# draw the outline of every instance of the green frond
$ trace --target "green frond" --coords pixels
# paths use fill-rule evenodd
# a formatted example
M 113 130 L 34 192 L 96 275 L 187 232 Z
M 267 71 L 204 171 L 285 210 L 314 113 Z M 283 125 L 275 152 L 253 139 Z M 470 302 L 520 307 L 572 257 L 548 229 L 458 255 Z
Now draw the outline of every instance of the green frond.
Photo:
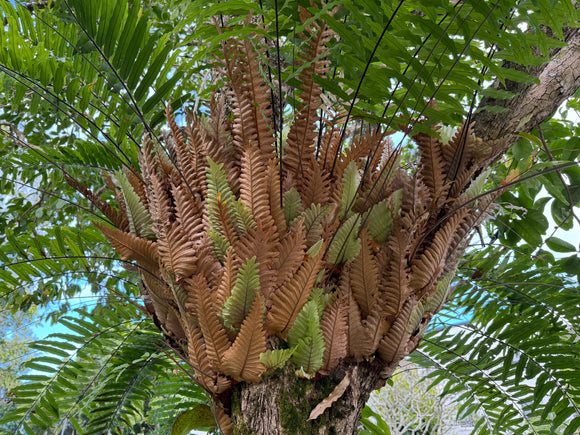
M 418 302 L 417 306 L 411 314 L 406 329 L 409 334 L 412 334 L 417 328 L 420 324 L 424 313 L 425 313 L 425 309 L 424 305 L 420 302 Z
M 256 229 L 256 223 L 252 215 L 246 206 L 242 202 L 239 197 L 235 202 L 232 203 L 232 210 L 234 213 L 234 219 L 233 224 L 239 235 L 243 235 L 246 231 L 247 228 L 251 228 Z
M 213 249 L 215 253 L 219 260 L 223 263 L 225 260 L 227 252 L 231 245 L 227 240 L 220 232 L 215 230 L 211 228 L 208 228 L 207 232 L 211 240 Z
M 319 204 L 311 204 L 310 207 L 302 212 L 297 219 L 304 218 L 304 224 L 307 248 L 313 246 L 321 240 L 323 229 L 323 221 L 328 214 L 330 207 Z
M 389 206 L 389 199 L 385 199 L 373 206 L 368 214 L 369 232 L 374 241 L 380 244 L 385 244 L 393 229 L 394 225 L 393 214 Z
M 351 161 L 345 169 L 343 174 L 340 218 L 344 218 L 346 216 L 351 214 L 351 208 L 353 207 L 356 193 L 360 183 L 361 178 L 359 172 L 359 170 L 355 161 Z
M 334 239 L 330 245 L 328 255 L 328 262 L 332 264 L 337 264 L 352 261 L 360 253 L 361 245 L 358 235 L 361 221 L 359 214 L 354 214 L 340 226 L 335 235 Z
M 206 168 L 207 196 L 207 202 L 210 204 L 216 204 L 219 202 L 225 202 L 231 210 L 231 206 L 237 201 L 227 181 L 227 176 L 223 167 L 223 163 L 217 164 L 210 158 L 208 156 L 208 167 Z M 216 230 L 220 229 L 219 220 L 215 210 L 208 206 L 208 216 L 210 227 Z M 219 197 L 220 201 L 218 201 L 218 193 Z
M 238 331 L 242 323 L 250 311 L 255 298 L 255 292 L 260 291 L 259 270 L 259 266 L 256 262 L 256 257 L 252 257 L 246 261 L 239 271 L 237 277 L 235 285 L 232 289 L 231 296 L 227 298 L 222 309 L 222 316 L 225 326 L 231 330 Z
M 187 435 L 191 433 L 191 431 L 202 429 L 212 428 L 213 427 L 217 429 L 216 420 L 210 407 L 205 404 L 198 404 L 196 407 L 183 412 L 177 416 L 171 428 L 171 435 Z
M 312 376 L 322 367 L 325 344 L 322 332 L 320 326 L 320 314 L 323 309 L 319 301 L 311 300 L 304 305 L 288 334 L 288 343 L 291 348 L 295 348 L 292 358 L 292 361 L 299 371 L 303 371 L 308 376 Z
M 125 174 L 121 171 L 116 171 L 115 177 L 121 188 L 125 201 L 131 232 L 136 235 L 151 240 L 157 239 L 152 229 L 153 223 L 151 216 L 128 180 Z
M 79 311 L 72 317 L 63 317 L 60 322 L 69 332 L 55 334 L 32 345 L 34 349 L 43 353 L 29 362 L 29 369 L 33 371 L 23 377 L 24 383 L 15 390 L 15 409 L 3 417 L 3 421 L 16 422 L 18 432 L 42 431 L 59 434 L 68 423 L 83 433 L 100 433 L 115 432 L 143 419 L 146 408 L 145 404 L 163 396 L 167 402 L 167 394 L 175 397 L 174 405 L 167 407 L 175 410 L 178 404 L 186 403 L 190 406 L 205 401 L 205 397 L 199 388 L 190 388 L 189 393 L 180 378 L 173 375 L 173 364 L 155 344 L 162 346 L 161 336 L 152 324 L 138 318 L 138 313 L 132 306 L 126 307 L 116 303 L 114 312 L 101 313 L 97 310 L 91 314 Z M 171 424 L 174 415 L 167 415 L 158 419 L 160 425 Z
M 328 304 L 332 303 L 336 296 L 332 293 L 324 293 L 324 288 L 316 287 L 312 289 L 309 297 L 309 301 L 314 301 L 316 306 L 319 310 L 318 316 L 322 318 L 322 313 L 326 308 Z
M 320 240 L 310 247 L 306 253 L 308 256 L 313 257 L 317 256 L 320 251 L 321 247 L 322 248 L 324 240 L 322 239 L 320 239 Z
M 289 349 L 280 349 L 270 350 L 260 354 L 260 362 L 268 369 L 277 369 L 283 367 L 292 356 L 294 352 L 294 347 Z
M 243 203 L 235 197 L 228 183 L 226 172 L 223 168 L 223 163 L 217 164 L 208 156 L 207 179 L 207 200 L 209 204 L 216 204 L 218 201 L 218 194 L 221 202 L 226 204 L 230 211 L 233 225 L 238 234 L 243 235 L 248 227 L 255 228 L 255 222 L 252 216 Z M 218 230 L 220 226 L 216 210 L 209 206 L 208 211 L 208 217 L 210 224 L 210 228 Z
M 472 181 L 468 188 L 467 188 L 463 194 L 464 198 L 470 199 L 482 193 L 485 186 L 487 180 L 493 168 L 488 168 L 479 175 L 476 179 Z
M 440 280 L 437 284 L 435 290 L 426 300 L 424 304 L 425 312 L 429 312 L 434 314 L 438 312 L 446 301 L 449 295 L 449 287 L 456 273 L 455 269 L 442 278 Z
M 295 188 L 291 188 L 291 189 L 284 193 L 284 216 L 288 225 L 304 210 L 304 207 L 299 192 Z

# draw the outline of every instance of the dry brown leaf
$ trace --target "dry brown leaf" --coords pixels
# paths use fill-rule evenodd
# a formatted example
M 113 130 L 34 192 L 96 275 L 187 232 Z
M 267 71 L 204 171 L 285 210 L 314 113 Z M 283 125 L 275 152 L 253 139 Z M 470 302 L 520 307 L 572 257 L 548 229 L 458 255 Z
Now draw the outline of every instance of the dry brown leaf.
M 312 410 L 309 416 L 308 420 L 313 420 L 317 418 L 327 409 L 343 395 L 347 388 L 350 384 L 350 377 L 348 372 L 340 383 L 335 387 L 333 391 Z
M 347 355 L 348 335 L 347 337 L 348 325 L 348 306 L 344 298 L 338 298 L 333 305 L 329 307 L 324 311 L 320 324 L 325 343 L 325 348 L 323 360 L 323 370 L 329 371 L 338 365 L 339 361 Z
M 366 228 L 360 232 L 361 244 L 361 250 L 359 254 L 353 261 L 350 271 L 351 287 L 353 296 L 361 310 L 361 315 L 363 319 L 368 316 L 377 299 L 378 287 L 378 269 L 372 254 L 371 242 L 368 236 Z
M 263 326 L 263 316 L 264 304 L 262 296 L 256 291 L 254 302 L 248 315 L 243 322 L 240 330 L 233 344 L 224 355 L 221 371 L 225 374 L 240 382 L 244 381 L 249 383 L 258 382 L 266 369 L 264 365 L 260 362 L 259 355 L 266 351 L 266 335 Z
M 324 249 L 321 249 L 319 253 L 316 257 L 309 257 L 298 271 L 287 284 L 275 293 L 272 297 L 272 307 L 268 314 L 268 332 L 273 335 L 278 335 L 282 338 L 285 339 L 287 333 L 292 326 L 298 314 L 307 300 L 309 296 L 321 267 L 321 259 Z

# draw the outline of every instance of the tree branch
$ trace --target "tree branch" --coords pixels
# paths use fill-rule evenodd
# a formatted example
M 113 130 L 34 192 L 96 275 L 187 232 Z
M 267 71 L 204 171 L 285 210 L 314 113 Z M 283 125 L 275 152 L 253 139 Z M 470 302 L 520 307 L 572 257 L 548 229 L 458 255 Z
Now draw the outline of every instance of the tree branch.
M 563 47 L 550 50 L 549 56 L 550 61 L 541 65 L 537 65 L 526 67 L 509 62 L 504 62 L 504 67 L 513 68 L 519 71 L 524 71 L 538 79 L 539 83 L 527 84 L 505 80 L 505 86 L 497 79 L 491 87 L 506 90 L 516 94 L 512 99 L 502 100 L 487 97 L 482 99 L 473 118 L 475 122 L 474 131 L 476 136 L 486 141 L 504 138 L 508 139 L 503 149 L 498 151 L 503 154 L 518 138 L 514 135 L 520 132 L 528 132 L 550 117 L 562 103 L 580 88 L 580 28 L 565 28 L 564 33 L 564 41 L 567 45 Z M 509 109 L 503 113 L 492 113 L 483 109 L 487 106 L 500 106 Z

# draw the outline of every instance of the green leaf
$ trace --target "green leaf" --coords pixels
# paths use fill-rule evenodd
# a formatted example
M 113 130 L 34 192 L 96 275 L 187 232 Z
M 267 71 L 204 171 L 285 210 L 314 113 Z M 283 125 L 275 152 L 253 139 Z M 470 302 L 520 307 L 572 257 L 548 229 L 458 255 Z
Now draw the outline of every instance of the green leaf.
M 345 169 L 343 174 L 340 218 L 344 218 L 346 215 L 350 215 L 350 211 L 354 203 L 355 197 L 360 181 L 360 176 L 356 161 L 351 161 Z
M 204 404 L 199 404 L 194 408 L 179 414 L 172 426 L 171 431 L 171 435 L 189 435 L 190 431 L 217 427 L 216 422 L 210 407 Z
M 116 171 L 115 177 L 122 190 L 126 205 L 128 217 L 129 217 L 130 228 L 132 233 L 144 238 L 155 240 L 156 236 L 152 229 L 153 223 L 151 216 L 125 175 L 122 171 Z
M 284 194 L 284 214 L 286 221 L 288 225 L 295 219 L 297 215 L 303 211 L 304 209 L 300 195 L 295 188 L 291 188 L 286 192 Z
M 325 344 L 320 325 L 320 313 L 323 309 L 316 300 L 310 300 L 302 308 L 288 334 L 288 342 L 290 347 L 295 349 L 292 357 L 292 361 L 300 372 L 307 377 L 313 376 L 323 365 L 323 359 Z
M 546 240 L 547 246 L 552 250 L 558 252 L 573 252 L 577 251 L 575 247 L 571 244 L 559 238 L 555 237 L 551 237 Z
M 276 369 L 281 367 L 285 365 L 287 361 L 291 358 L 294 352 L 295 348 L 288 349 L 279 349 L 271 350 L 264 352 L 260 354 L 260 362 L 268 369 Z
M 381 415 L 372 410 L 368 405 L 364 407 L 361 416 L 361 423 L 367 430 L 360 433 L 362 434 L 366 433 L 372 435 L 390 435 L 391 433 L 389 428 L 387 424 L 384 420 Z
M 222 316 L 225 326 L 232 330 L 238 330 L 251 309 L 255 298 L 255 292 L 260 291 L 259 270 L 259 266 L 256 262 L 256 257 L 252 257 L 245 262 L 238 272 L 236 282 L 231 292 L 231 296 L 226 299 L 222 311 Z
M 328 262 L 332 264 L 338 264 L 353 260 L 359 254 L 361 246 L 360 240 L 358 238 L 358 234 L 360 226 L 360 216 L 355 214 L 342 224 L 337 231 L 333 240 L 330 245 L 328 255 Z

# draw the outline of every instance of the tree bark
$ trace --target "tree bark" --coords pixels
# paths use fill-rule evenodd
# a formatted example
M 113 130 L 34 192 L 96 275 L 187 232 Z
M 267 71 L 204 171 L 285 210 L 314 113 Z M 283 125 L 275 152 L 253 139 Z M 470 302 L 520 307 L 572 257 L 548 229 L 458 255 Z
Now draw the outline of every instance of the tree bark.
M 528 84 L 506 80 L 504 85 L 498 80 L 494 81 L 493 88 L 506 90 L 516 94 L 512 99 L 500 100 L 488 97 L 482 99 L 473 118 L 475 122 L 474 131 L 475 135 L 485 141 L 491 141 L 504 138 L 507 140 L 502 149 L 497 150 L 497 159 L 519 138 L 515 135 L 520 132 L 528 132 L 550 117 L 565 100 L 573 95 L 580 87 L 580 28 L 565 28 L 564 33 L 564 41 L 567 45 L 561 48 L 551 49 L 549 55 L 550 61 L 541 65 L 525 67 L 509 62 L 504 63 L 504 67 L 513 68 L 520 71 L 524 71 L 536 78 L 539 82 Z M 487 106 L 500 106 L 508 109 L 502 113 L 492 113 L 484 109 Z M 550 34 L 549 28 L 545 32 Z
M 297 378 L 292 368 L 287 367 L 255 384 L 238 384 L 233 391 L 231 408 L 235 434 L 264 434 L 273 435 L 292 434 L 343 435 L 354 434 L 358 432 L 361 413 L 372 391 L 382 386 L 396 367 L 385 368 L 383 363 L 372 361 L 355 364 L 342 364 L 330 375 L 317 380 L 310 380 Z M 345 376 L 349 376 L 349 384 L 342 395 L 318 417 L 312 420 L 308 419 L 312 411 L 318 404 L 329 396 Z

